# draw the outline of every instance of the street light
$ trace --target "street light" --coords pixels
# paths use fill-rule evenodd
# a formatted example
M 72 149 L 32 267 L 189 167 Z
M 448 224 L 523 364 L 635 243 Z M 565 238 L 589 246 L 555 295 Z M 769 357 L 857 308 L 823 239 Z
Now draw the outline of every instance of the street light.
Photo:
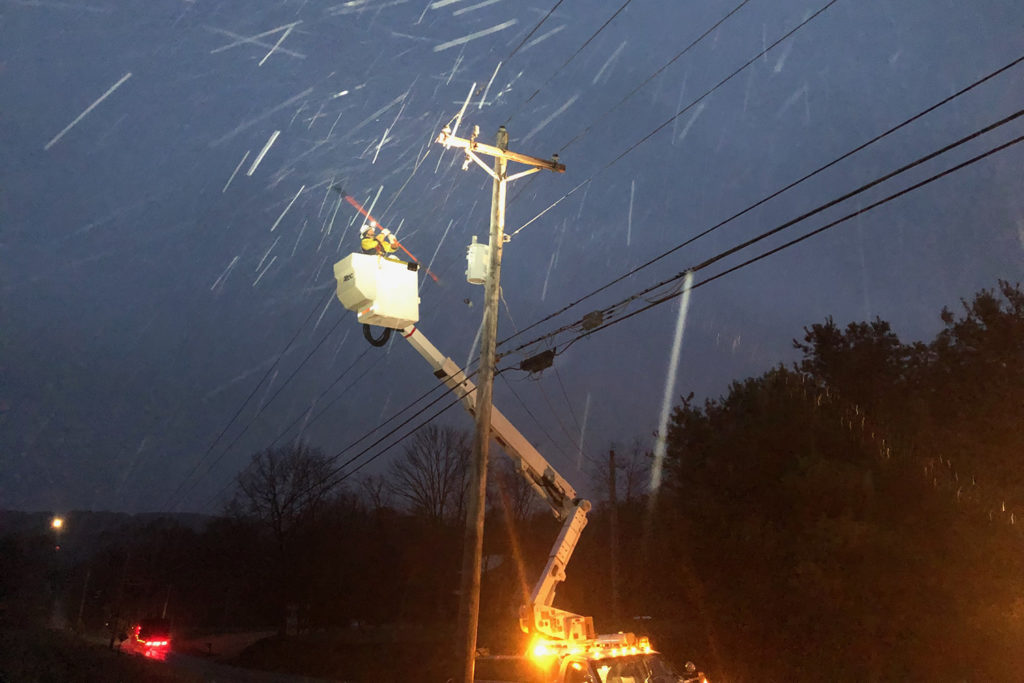
M 61 548 L 60 543 L 61 533 L 64 526 L 64 519 L 59 516 L 54 516 L 51 521 L 51 527 L 53 530 L 55 539 L 54 540 L 55 543 L 54 550 L 58 552 Z

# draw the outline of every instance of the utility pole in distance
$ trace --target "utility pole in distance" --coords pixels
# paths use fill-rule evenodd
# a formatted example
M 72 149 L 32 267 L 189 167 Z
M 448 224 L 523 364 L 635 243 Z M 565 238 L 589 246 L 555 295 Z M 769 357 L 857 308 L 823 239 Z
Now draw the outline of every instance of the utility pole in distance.
M 470 139 L 459 138 L 446 126 L 435 141 L 447 148 L 454 147 L 465 149 L 464 171 L 472 161 L 494 178 L 490 226 L 489 263 L 485 285 L 484 317 L 481 344 L 481 356 L 474 417 L 476 422 L 463 553 L 458 632 L 459 655 L 463 663 L 463 682 L 473 683 L 480 599 L 481 562 L 483 539 L 487 466 L 489 449 L 497 323 L 499 307 L 501 255 L 506 237 L 504 233 L 506 190 L 508 182 L 545 169 L 561 173 L 566 167 L 557 161 L 557 155 L 547 160 L 508 151 L 508 133 L 504 126 L 499 127 L 495 147 L 477 142 L 479 128 L 475 125 Z M 505 171 L 508 160 L 531 166 L 527 170 L 508 176 Z M 493 171 L 482 161 L 478 153 L 494 157 Z

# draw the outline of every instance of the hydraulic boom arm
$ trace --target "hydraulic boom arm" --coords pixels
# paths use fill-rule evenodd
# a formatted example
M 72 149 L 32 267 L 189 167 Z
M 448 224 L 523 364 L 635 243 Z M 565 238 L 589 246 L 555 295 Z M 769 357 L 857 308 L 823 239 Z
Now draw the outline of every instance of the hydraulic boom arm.
M 523 605 L 519 622 L 524 631 L 539 633 L 549 638 L 572 641 L 594 638 L 593 619 L 551 607 L 557 584 L 565 579 L 565 569 L 586 523 L 586 515 L 591 506 L 589 501 L 578 498 L 574 489 L 506 418 L 495 406 L 492 410 L 490 430 L 493 437 L 513 461 L 517 470 L 548 504 L 563 526 L 550 554 L 542 576 L 533 588 L 529 605 Z M 464 408 L 471 414 L 475 414 L 475 401 L 471 396 L 477 387 L 450 358 L 446 357 L 414 326 L 408 326 L 401 332 L 405 338 L 433 368 L 435 374 L 460 400 Z

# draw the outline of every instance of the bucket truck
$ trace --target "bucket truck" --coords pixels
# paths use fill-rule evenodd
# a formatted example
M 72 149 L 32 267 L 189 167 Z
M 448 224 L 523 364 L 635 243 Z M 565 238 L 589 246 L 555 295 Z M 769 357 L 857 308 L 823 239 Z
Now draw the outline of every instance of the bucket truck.
M 520 609 L 520 629 L 534 637 L 526 657 L 533 661 L 528 678 L 501 679 L 552 683 L 608 683 L 613 680 L 634 683 L 670 683 L 707 680 L 688 663 L 686 677 L 677 675 L 651 647 L 647 640 L 628 633 L 596 635 L 592 618 L 553 607 L 557 585 L 566 579 L 565 571 L 586 522 L 591 503 L 577 496 L 574 489 L 496 407 L 492 408 L 490 434 L 513 462 L 516 469 L 547 504 L 562 525 L 542 573 L 532 589 L 528 603 Z M 437 378 L 452 391 L 471 415 L 475 413 L 474 384 L 457 364 L 441 353 L 414 324 L 418 321 L 418 298 L 417 265 L 373 255 L 353 253 L 334 265 L 338 299 L 348 309 L 356 312 L 358 323 L 400 330 L 402 336 L 428 362 Z M 468 251 L 467 280 L 481 283 L 480 265 L 486 261 L 479 252 L 487 246 L 474 241 Z M 524 657 L 497 657 L 495 662 L 513 663 Z M 480 677 L 489 666 L 482 666 L 476 680 L 500 680 Z

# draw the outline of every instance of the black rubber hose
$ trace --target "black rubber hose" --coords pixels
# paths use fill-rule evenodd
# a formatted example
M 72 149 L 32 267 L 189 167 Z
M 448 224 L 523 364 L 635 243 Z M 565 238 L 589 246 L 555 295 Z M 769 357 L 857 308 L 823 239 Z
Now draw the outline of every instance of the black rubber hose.
M 382 347 L 389 341 L 391 333 L 391 328 L 384 328 L 382 335 L 376 339 L 373 335 L 369 324 L 363 324 L 363 334 L 366 340 L 372 345 L 376 347 Z

